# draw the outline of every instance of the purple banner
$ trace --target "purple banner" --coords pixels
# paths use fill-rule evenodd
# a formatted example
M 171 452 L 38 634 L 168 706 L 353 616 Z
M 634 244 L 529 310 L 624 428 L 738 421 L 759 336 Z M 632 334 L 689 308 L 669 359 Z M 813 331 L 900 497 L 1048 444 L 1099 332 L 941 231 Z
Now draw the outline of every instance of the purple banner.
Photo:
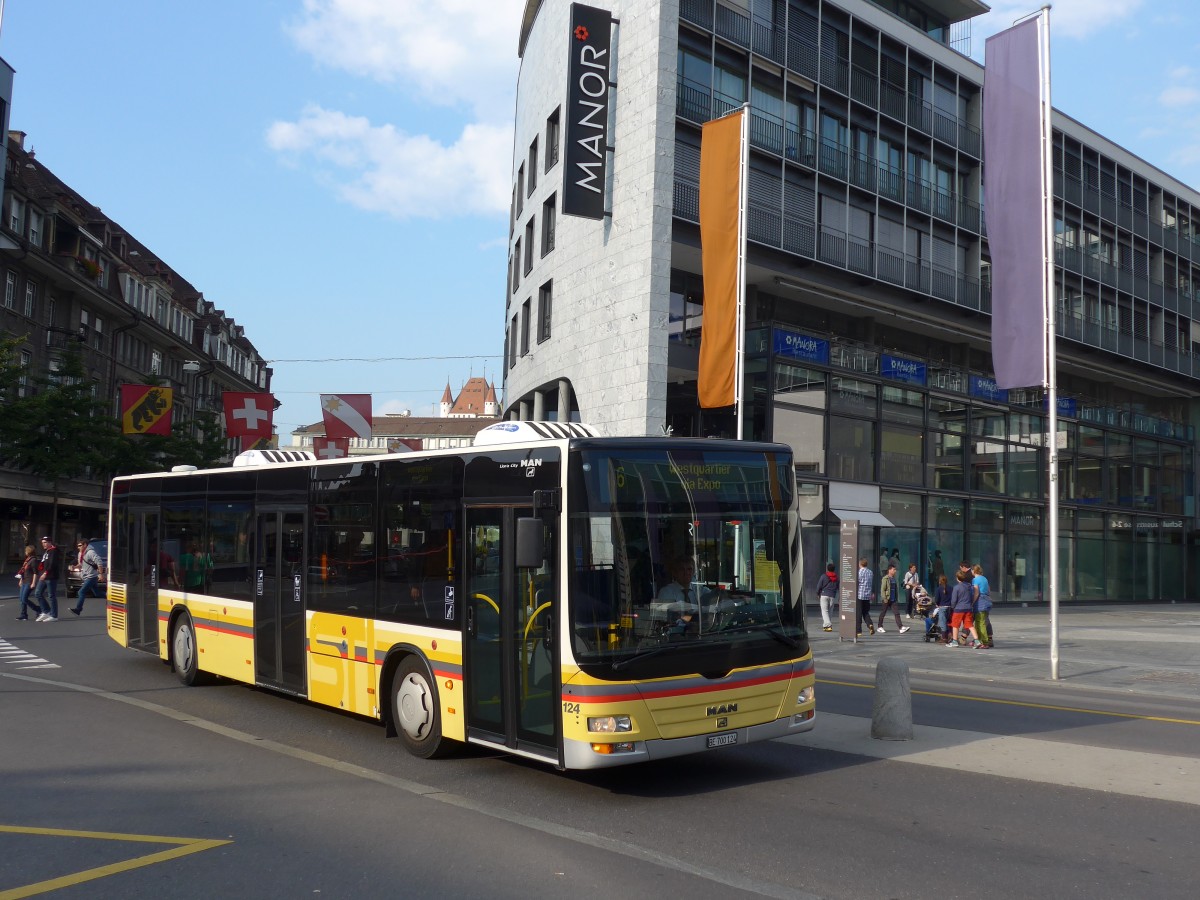
M 985 46 L 985 76 L 983 106 L 984 192 L 992 281 L 992 353 L 996 384 L 1001 388 L 1040 386 L 1046 384 L 1047 326 L 1043 302 L 1043 286 L 1047 263 L 1043 234 L 1045 205 L 1041 181 L 1044 156 L 1041 141 L 1041 115 L 1038 19 L 1031 19 L 987 39 Z

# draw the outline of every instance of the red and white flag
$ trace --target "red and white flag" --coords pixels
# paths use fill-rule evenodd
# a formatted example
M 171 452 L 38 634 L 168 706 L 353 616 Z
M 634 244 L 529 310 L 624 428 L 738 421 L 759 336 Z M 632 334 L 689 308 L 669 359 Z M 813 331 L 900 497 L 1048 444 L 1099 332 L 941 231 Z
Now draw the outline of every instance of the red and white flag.
M 326 459 L 347 458 L 349 454 L 349 438 L 339 438 L 313 437 L 313 444 L 314 453 L 317 459 Z
M 272 393 L 232 392 L 227 391 L 222 394 L 226 433 L 230 437 L 257 437 L 270 436 L 272 432 L 272 419 L 274 407 L 274 399 Z
M 263 435 L 259 436 L 251 435 L 243 435 L 240 439 L 240 451 L 275 449 L 276 440 L 274 435 Z
M 372 433 L 371 395 L 367 394 L 333 395 L 320 395 L 326 438 L 370 438 Z

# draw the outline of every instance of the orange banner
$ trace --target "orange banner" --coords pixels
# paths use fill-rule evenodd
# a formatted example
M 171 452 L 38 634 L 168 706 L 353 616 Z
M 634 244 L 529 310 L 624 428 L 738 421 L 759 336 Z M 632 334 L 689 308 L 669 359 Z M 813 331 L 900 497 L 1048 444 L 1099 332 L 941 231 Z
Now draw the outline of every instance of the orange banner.
M 729 407 L 735 403 L 735 389 L 739 241 L 738 237 L 742 117 L 745 112 L 739 112 L 702 125 L 699 200 L 699 211 L 704 289 L 704 309 L 699 360 L 698 385 L 699 404 L 703 408 Z

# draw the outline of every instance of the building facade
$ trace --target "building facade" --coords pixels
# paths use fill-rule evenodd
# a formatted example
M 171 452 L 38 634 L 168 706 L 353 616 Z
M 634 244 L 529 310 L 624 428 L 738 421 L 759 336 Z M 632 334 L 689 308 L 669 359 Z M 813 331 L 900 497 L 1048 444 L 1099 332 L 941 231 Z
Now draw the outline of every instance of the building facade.
M 448 381 L 440 402 L 438 416 L 413 416 L 407 412 L 372 417 L 372 435 L 367 438 L 350 438 L 349 451 L 351 457 L 375 455 L 409 449 L 430 450 L 472 446 L 476 433 L 498 420 L 500 409 L 494 384 L 479 376 L 468 379 L 455 397 Z M 315 438 L 325 438 L 325 423 L 318 422 L 292 432 L 292 446 L 312 451 Z
M 18 352 L 31 391 L 38 375 L 54 372 L 67 347 L 79 348 L 97 397 L 108 399 L 114 416 L 118 416 L 121 384 L 158 382 L 174 388 L 174 420 L 191 423 L 201 409 L 221 413 L 223 391 L 269 391 L 272 373 L 240 325 L 134 237 L 52 173 L 25 146 L 25 134 L 13 131 L 8 137 L 0 238 L 0 271 L 4 292 L 0 307 L 0 334 L 23 338 Z M 23 547 L 50 533 L 61 543 L 104 534 L 108 484 L 97 479 L 79 479 L 59 485 L 57 522 L 53 521 L 55 501 L 48 487 L 29 472 L 0 469 L 0 557 L 7 571 L 20 562 Z M 230 460 L 239 448 L 231 441 Z
M 529 0 L 520 37 L 505 349 L 507 417 L 579 418 L 614 434 L 733 435 L 732 411 L 697 408 L 696 369 L 704 300 L 698 225 L 700 125 L 749 103 L 747 315 L 744 437 L 783 441 L 794 448 L 802 489 L 810 582 L 834 553 L 842 518 L 860 521 L 859 547 L 873 563 L 884 549 L 930 578 L 965 558 L 982 564 L 1001 602 L 1042 600 L 1047 587 L 1047 417 L 1043 390 L 998 390 L 991 370 L 989 259 L 982 199 L 982 67 L 950 45 L 953 30 L 987 9 L 975 0 L 690 0 L 593 4 L 611 14 L 602 217 L 570 215 L 561 201 L 581 180 L 567 165 L 580 75 L 570 2 Z M 1053 121 L 1059 409 L 1060 600 L 1170 600 L 1196 598 L 1195 427 L 1200 416 L 1199 193 L 1057 111 Z

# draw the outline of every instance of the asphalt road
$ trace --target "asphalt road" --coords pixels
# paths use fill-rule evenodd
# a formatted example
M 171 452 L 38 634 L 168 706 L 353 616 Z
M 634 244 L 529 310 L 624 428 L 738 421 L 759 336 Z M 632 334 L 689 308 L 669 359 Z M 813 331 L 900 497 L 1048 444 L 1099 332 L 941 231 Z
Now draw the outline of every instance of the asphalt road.
M 0 603 L 0 899 L 49 893 L 57 897 L 523 897 L 607 897 L 656 892 L 665 896 L 718 897 L 1193 897 L 1200 779 L 1200 704 L 1184 699 L 1154 701 L 1062 687 L 1053 694 L 1017 683 L 947 680 L 939 675 L 913 676 L 916 742 L 878 742 L 867 738 L 872 693 L 860 668 L 820 665 L 818 729 L 800 738 L 600 773 L 562 774 L 529 762 L 472 751 L 438 763 L 411 758 L 374 723 L 236 684 L 184 689 L 158 660 L 119 648 L 104 636 L 98 612 L 38 628 L 11 622 L 12 603 Z

